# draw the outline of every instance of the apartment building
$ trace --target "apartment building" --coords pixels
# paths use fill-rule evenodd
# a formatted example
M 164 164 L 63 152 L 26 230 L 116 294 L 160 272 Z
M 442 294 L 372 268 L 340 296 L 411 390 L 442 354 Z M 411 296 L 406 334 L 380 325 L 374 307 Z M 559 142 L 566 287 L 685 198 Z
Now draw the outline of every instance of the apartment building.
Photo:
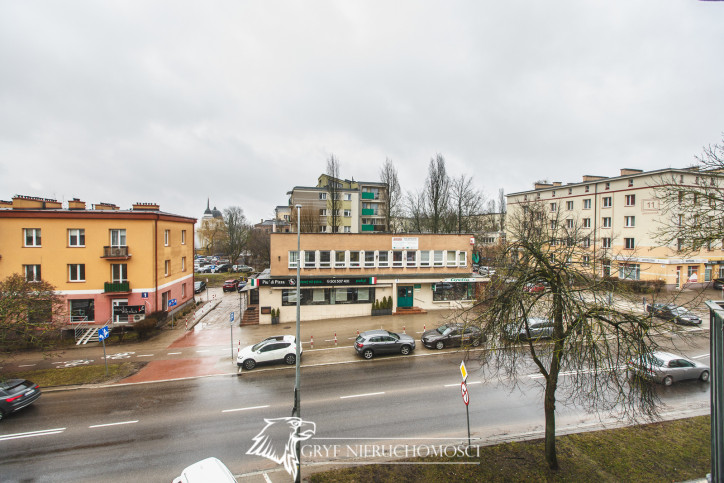
M 387 194 L 387 189 L 385 184 L 377 182 L 367 182 L 337 179 L 324 174 L 319 176 L 317 186 L 313 187 L 307 187 L 297 186 L 287 193 L 290 197 L 290 208 L 298 204 L 302 206 L 302 212 L 300 218 L 303 232 L 311 232 L 332 233 L 333 210 L 337 211 L 338 233 L 354 233 L 384 231 L 388 231 L 384 214 L 384 204 Z M 331 183 L 335 184 L 336 203 L 329 199 L 331 190 L 327 187 Z M 289 218 L 293 218 L 297 215 L 292 211 Z M 294 221 L 292 223 L 292 230 L 296 229 Z
M 111 203 L 97 203 L 87 210 L 85 202 L 74 198 L 65 206 L 56 200 L 16 195 L 11 202 L 0 202 L 0 279 L 20 272 L 30 281 L 43 280 L 50 282 L 64 299 L 66 305 L 64 314 L 54 314 L 67 328 L 80 323 L 92 325 L 117 324 L 130 324 L 142 318 L 143 314 L 161 310 L 172 312 L 193 300 L 194 219 L 162 212 L 156 203 L 135 203 L 130 210 L 123 210 Z
M 662 280 L 669 287 L 680 287 L 686 284 L 702 284 L 724 275 L 724 251 L 721 243 L 693 253 L 683 251 L 683 240 L 667 245 L 656 235 L 662 224 L 677 221 L 665 219 L 660 199 L 656 196 L 656 189 L 670 182 L 692 187 L 698 186 L 701 173 L 692 169 L 669 169 L 644 172 L 637 169 L 620 169 L 620 176 L 610 177 L 585 175 L 579 183 L 536 183 L 534 189 L 507 195 L 508 220 L 513 220 L 522 208 L 532 203 L 541 204 L 551 219 L 570 227 L 579 227 L 585 235 L 580 242 L 587 253 L 578 262 L 595 266 L 598 275 L 638 280 Z M 513 236 L 508 222 L 507 237 Z
M 296 233 L 271 233 L 272 260 L 269 271 L 253 281 L 250 301 L 261 308 L 260 323 L 271 323 L 270 309 L 280 309 L 280 319 L 282 323 L 296 320 L 296 270 L 300 267 L 300 307 L 302 320 L 334 319 L 338 317 L 369 316 L 374 302 L 388 298 L 392 299 L 394 312 L 437 310 L 473 303 L 479 284 L 486 280 L 473 274 L 471 257 L 475 239 L 470 235 L 448 234 L 421 234 L 401 236 L 381 233 L 359 234 L 300 234 L 300 251 L 298 251 Z

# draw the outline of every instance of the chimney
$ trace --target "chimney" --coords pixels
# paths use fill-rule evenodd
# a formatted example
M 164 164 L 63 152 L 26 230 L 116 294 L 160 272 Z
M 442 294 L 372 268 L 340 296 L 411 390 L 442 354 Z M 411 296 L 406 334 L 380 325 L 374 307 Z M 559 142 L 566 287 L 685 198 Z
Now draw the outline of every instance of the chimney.
M 86 208 L 86 203 L 77 198 L 74 198 L 68 201 L 68 209 L 71 210 L 85 210 Z
M 159 211 L 160 207 L 158 204 L 154 203 L 145 203 L 137 202 L 132 205 L 132 209 L 135 211 Z
M 562 184 L 562 182 L 555 182 L 554 180 L 553 185 L 554 187 L 561 186 Z
M 603 176 L 589 175 L 584 175 L 583 178 L 583 182 L 586 182 L 595 181 L 607 179 L 608 178 Z
M 637 169 L 622 168 L 621 170 L 620 168 L 620 175 L 623 176 L 638 174 L 643 173 L 643 170 Z
M 13 209 L 57 209 L 62 208 L 62 204 L 55 200 L 29 196 L 17 195 L 13 197 L 12 206 Z
M 6 208 L 12 208 L 13 204 L 12 201 L 10 201 L 0 200 L 0 209 Z
M 96 210 L 108 210 L 112 211 L 119 210 L 119 207 L 114 204 L 110 203 L 101 202 L 93 205 L 93 209 Z
M 534 183 L 535 190 L 547 188 L 554 186 L 552 185 L 554 184 L 550 184 L 542 182 L 538 182 Z

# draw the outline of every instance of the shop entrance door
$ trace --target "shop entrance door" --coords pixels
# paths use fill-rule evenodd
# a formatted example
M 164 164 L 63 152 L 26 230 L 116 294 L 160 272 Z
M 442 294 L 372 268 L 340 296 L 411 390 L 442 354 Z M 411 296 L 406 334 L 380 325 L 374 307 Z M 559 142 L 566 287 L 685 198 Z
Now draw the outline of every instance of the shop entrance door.
M 398 293 L 397 306 L 402 308 L 409 307 L 413 307 L 413 286 L 398 286 Z

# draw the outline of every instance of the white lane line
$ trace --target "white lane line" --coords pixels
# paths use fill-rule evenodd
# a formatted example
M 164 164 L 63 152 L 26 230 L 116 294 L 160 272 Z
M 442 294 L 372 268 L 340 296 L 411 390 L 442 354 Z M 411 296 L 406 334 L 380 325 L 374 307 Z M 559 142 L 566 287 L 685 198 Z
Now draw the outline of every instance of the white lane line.
M 461 383 L 457 383 L 455 384 L 447 384 L 443 386 L 445 387 L 460 387 L 461 385 Z M 482 381 L 470 381 L 472 382 L 467 382 L 467 385 L 480 384 L 482 384 Z
M 197 353 L 203 353 L 210 352 L 210 350 L 196 350 Z
M 222 413 L 234 412 L 241 411 L 258 409 L 271 407 L 268 405 L 262 405 L 264 406 L 259 406 L 240 408 L 232 409 L 222 410 Z
M 697 356 L 691 357 L 694 359 L 696 359 L 708 357 L 711 355 L 708 353 L 706 354 L 705 354 Z
M 35 364 L 27 364 L 23 365 L 19 365 L 18 367 L 31 367 L 37 365 Z
M 137 357 L 152 357 L 155 355 L 153 354 L 145 354 L 141 355 L 137 355 Z
M 66 428 L 53 428 L 55 429 L 42 430 L 29 432 L 19 433 L 4 435 L 0 436 L 0 441 L 10 440 L 30 437 L 50 435 L 62 433 Z
M 182 352 L 169 352 L 171 353 L 167 353 L 167 355 L 175 355 L 182 354 Z
M 96 428 L 121 425 L 132 424 L 139 422 L 137 421 L 139 420 L 131 420 L 133 421 L 129 421 L 110 423 L 105 424 L 93 425 L 89 426 L 89 428 Z
M 379 395 L 385 394 L 385 392 L 374 392 L 376 393 L 371 393 L 352 395 L 344 396 L 340 396 L 340 399 L 355 398 L 361 397 L 365 397 Z
M 269 477 L 266 472 L 262 474 L 264 478 L 265 482 L 266 483 L 272 483 L 272 481 Z

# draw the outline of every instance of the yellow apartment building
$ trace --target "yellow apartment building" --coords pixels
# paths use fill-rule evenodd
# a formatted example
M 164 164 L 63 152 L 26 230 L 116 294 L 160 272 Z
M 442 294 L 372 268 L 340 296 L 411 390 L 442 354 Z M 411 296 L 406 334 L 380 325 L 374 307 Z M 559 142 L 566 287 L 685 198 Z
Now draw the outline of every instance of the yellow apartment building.
M 161 310 L 172 312 L 193 301 L 194 219 L 162 212 L 157 204 L 137 203 L 128 211 L 109 203 L 97 203 L 87 210 L 85 202 L 73 198 L 66 206 L 56 200 L 16 195 L 11 202 L 0 202 L 0 279 L 15 273 L 22 273 L 28 281 L 44 280 L 53 284 L 66 301 L 65 313 L 53 315 L 61 319 L 66 329 L 82 323 L 92 326 L 132 324 L 148 313 Z

